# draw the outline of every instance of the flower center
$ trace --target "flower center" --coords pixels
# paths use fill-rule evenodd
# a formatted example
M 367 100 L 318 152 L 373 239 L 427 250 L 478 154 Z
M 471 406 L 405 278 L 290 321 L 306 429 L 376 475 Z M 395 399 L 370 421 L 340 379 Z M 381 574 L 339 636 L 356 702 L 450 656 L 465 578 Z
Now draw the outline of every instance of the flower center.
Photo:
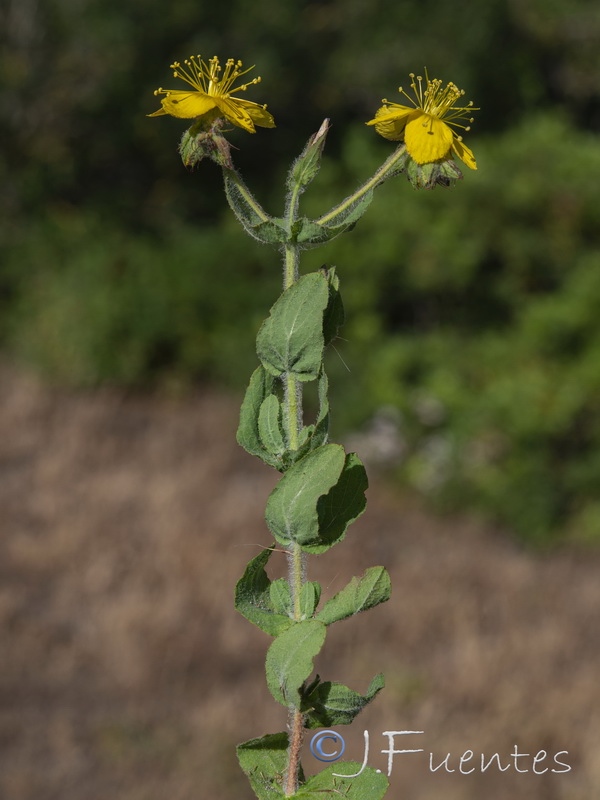
M 480 110 L 473 107 L 473 101 L 462 107 L 454 105 L 464 94 L 464 90 L 459 90 L 455 84 L 450 82 L 444 88 L 440 79 L 430 79 L 425 69 L 425 80 L 420 76 L 415 77 L 414 73 L 410 73 L 411 85 L 416 101 L 399 86 L 399 91 L 418 109 L 430 117 L 441 120 L 452 126 L 462 128 L 466 131 L 470 130 L 469 125 L 465 126 L 462 122 L 473 123 L 473 118 L 469 116 L 473 110 Z
M 242 61 L 235 62 L 232 58 L 226 61 L 224 73 L 220 75 L 222 69 L 217 56 L 210 59 L 207 64 L 199 55 L 185 59 L 183 66 L 180 62 L 175 62 L 170 66 L 174 71 L 174 76 L 183 80 L 192 86 L 195 90 L 210 96 L 229 97 L 233 91 L 245 91 L 249 86 L 260 82 L 261 78 L 257 77 L 246 83 L 234 87 L 235 82 L 242 76 L 249 72 L 254 66 L 242 71 Z

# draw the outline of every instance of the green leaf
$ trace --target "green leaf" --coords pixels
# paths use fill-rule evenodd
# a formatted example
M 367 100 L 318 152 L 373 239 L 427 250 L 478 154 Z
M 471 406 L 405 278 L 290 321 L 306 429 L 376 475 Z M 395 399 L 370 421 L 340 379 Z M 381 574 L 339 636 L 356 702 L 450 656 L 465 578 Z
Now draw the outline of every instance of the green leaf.
M 344 724 L 350 724 L 362 710 L 378 693 L 385 685 L 383 674 L 378 674 L 371 682 L 365 695 L 363 696 L 342 684 L 333 682 L 325 682 L 318 684 L 304 702 L 304 708 L 311 709 L 306 716 L 305 727 L 309 728 L 328 727 Z
M 265 212 L 237 173 L 232 170 L 223 168 L 226 197 L 235 216 L 249 235 L 263 243 L 277 244 L 287 240 L 288 234 L 283 220 L 271 217 Z
M 334 238 L 327 227 L 321 225 L 306 217 L 300 217 L 294 224 L 292 230 L 292 234 L 294 238 L 299 244 L 308 245 L 313 245 L 322 244 Z
M 324 552 L 337 543 L 342 540 L 349 525 L 363 513 L 366 505 L 366 500 L 364 493 L 368 487 L 368 481 L 364 467 L 355 453 L 351 453 L 346 456 L 344 467 L 339 479 L 326 496 L 320 498 L 317 505 L 318 519 L 318 539 L 312 542 L 301 543 L 304 550 L 309 553 L 316 554 Z
M 286 547 L 293 541 L 302 545 L 323 539 L 319 534 L 320 517 L 323 516 L 328 534 L 339 527 L 337 517 L 333 517 L 328 505 L 323 506 L 324 511 L 317 513 L 318 506 L 340 477 L 347 461 L 342 445 L 330 444 L 315 449 L 289 468 L 270 495 L 266 506 L 266 523 L 279 543 Z
M 260 439 L 266 450 L 273 455 L 277 457 L 282 455 L 286 449 L 281 429 L 281 406 L 279 400 L 276 395 L 270 394 L 265 398 L 260 407 L 258 421 L 258 431 Z
M 270 590 L 271 582 L 264 569 L 272 553 L 272 549 L 266 549 L 249 562 L 243 575 L 236 585 L 235 594 L 235 608 L 247 619 L 269 635 L 277 636 L 291 626 L 293 622 L 290 617 L 276 611 L 271 600 Z
M 324 313 L 323 327 L 324 335 L 324 344 L 326 348 L 337 336 L 340 328 L 344 324 L 345 314 L 344 309 L 339 289 L 339 278 L 336 273 L 335 267 L 326 268 L 323 266 L 322 271 L 328 281 L 329 287 L 329 297 L 328 304 Z
M 348 230 L 355 225 L 358 220 L 364 215 L 373 199 L 373 190 L 371 189 L 364 194 L 357 200 L 347 206 L 341 208 L 331 217 L 327 214 L 323 216 L 329 217 L 326 222 L 321 224 L 325 226 L 337 235 Z
M 288 241 L 289 235 L 285 225 L 285 221 L 281 218 L 270 218 L 268 221 L 262 222 L 252 227 L 251 235 L 263 243 L 268 244 L 279 244 Z
M 375 566 L 367 569 L 361 578 L 353 577 L 349 583 L 338 593 L 326 603 L 317 616 L 318 619 L 328 625 L 373 607 L 388 600 L 391 594 L 391 583 L 389 575 L 383 566 Z
M 272 582 L 270 586 L 270 597 L 271 603 L 275 611 L 280 614 L 283 614 L 289 617 L 291 609 L 291 595 L 289 583 L 286 579 L 281 578 Z
M 318 220 L 311 220 L 303 217 L 297 220 L 292 230 L 292 235 L 296 241 L 304 246 L 316 246 L 327 242 L 352 229 L 368 208 L 373 198 L 373 191 L 369 190 L 357 200 L 346 207 L 340 209 L 330 216 L 331 212 Z M 320 222 L 323 218 L 326 222 Z
M 302 617 L 306 619 L 312 617 L 318 604 L 321 594 L 321 587 L 319 583 L 307 581 L 302 586 L 300 597 L 300 606 Z
M 268 735 L 250 740 L 238 745 L 237 750 L 238 760 L 243 771 L 248 777 L 253 790 L 260 800 L 275 800 L 286 796 L 281 786 L 287 766 L 288 733 L 283 732 Z
M 240 419 L 236 437 L 238 442 L 247 452 L 258 457 L 270 466 L 280 468 L 281 460 L 268 451 L 263 445 L 259 430 L 259 418 L 262 405 L 267 398 L 273 395 L 275 380 L 261 365 L 254 372 L 251 377 L 240 412 Z
M 276 376 L 280 376 L 287 372 L 300 381 L 308 381 L 316 379 L 319 374 L 324 346 L 323 339 L 323 314 L 328 302 L 328 283 L 321 273 L 310 273 L 302 277 L 282 294 L 271 309 L 269 318 L 262 324 L 257 337 L 257 352 L 260 360 L 267 371 Z
M 301 704 L 301 696 L 300 691 L 304 682 L 313 670 L 313 659 L 320 650 L 324 642 L 326 631 L 325 624 L 313 620 L 308 620 L 294 624 L 275 639 L 268 650 L 266 660 L 266 671 L 268 687 L 276 701 L 285 706 L 299 708 Z
M 342 800 L 382 800 L 389 786 L 389 781 L 385 775 L 370 767 L 366 767 L 361 772 L 362 764 L 357 762 L 337 762 L 316 775 L 308 779 L 289 800 Z M 337 777 L 346 775 L 350 777 Z
M 311 439 L 311 449 L 314 449 L 327 443 L 329 430 L 329 413 L 328 390 L 328 377 L 323 369 L 319 378 L 318 387 L 319 412 Z

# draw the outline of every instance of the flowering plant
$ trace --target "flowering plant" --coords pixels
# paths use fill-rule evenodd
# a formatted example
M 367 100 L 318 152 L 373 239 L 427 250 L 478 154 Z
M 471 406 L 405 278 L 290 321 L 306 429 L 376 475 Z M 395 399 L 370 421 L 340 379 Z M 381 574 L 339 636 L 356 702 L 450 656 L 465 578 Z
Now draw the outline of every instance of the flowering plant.
M 443 89 L 440 81 L 411 77 L 415 98 L 408 107 L 386 101 L 369 124 L 385 138 L 399 142 L 396 149 L 362 186 L 321 217 L 312 220 L 299 214 L 300 197 L 317 175 L 330 123 L 326 119 L 289 170 L 284 215 L 272 217 L 262 208 L 233 165 L 229 144 L 222 134 L 227 122 L 254 134 L 255 126 L 274 127 L 274 119 L 264 106 L 233 96 L 261 80 L 235 85 L 246 72 L 239 61 L 227 60 L 223 76 L 216 56 L 206 63 L 198 56 L 172 65 L 174 76 L 190 84 L 191 90 L 157 90 L 162 107 L 149 116 L 168 115 L 195 120 L 183 136 L 179 150 L 187 167 L 209 157 L 223 168 L 226 196 L 233 212 L 249 236 L 279 249 L 283 256 L 283 290 L 257 334 L 256 347 L 259 365 L 251 377 L 241 409 L 237 440 L 244 449 L 283 474 L 267 501 L 265 519 L 274 542 L 250 561 L 235 590 L 236 610 L 273 639 L 266 657 L 266 682 L 274 699 L 288 709 L 288 730 L 247 741 L 238 747 L 239 761 L 259 799 L 333 800 L 341 795 L 349 800 L 380 800 L 388 788 L 387 778 L 377 770 L 351 762 L 339 762 L 306 781 L 299 761 L 305 730 L 350 723 L 384 686 L 383 675 L 375 675 L 364 695 L 340 683 L 311 678 L 314 658 L 322 648 L 328 626 L 387 601 L 391 591 L 389 575 L 383 566 L 371 567 L 319 607 L 322 586 L 306 578 L 307 557 L 322 554 L 343 540 L 349 526 L 365 510 L 366 473 L 360 457 L 329 441 L 328 381 L 324 366 L 324 354 L 338 334 L 344 319 L 339 277 L 334 266 L 300 276 L 299 259 L 301 249 L 320 245 L 352 229 L 368 208 L 376 186 L 404 171 L 415 188 L 448 186 L 463 176 L 451 156 L 456 155 L 471 169 L 476 169 L 474 156 L 453 129 L 471 121 L 472 104 L 455 106 L 462 93 L 451 83 Z M 305 423 L 301 389 L 309 382 L 317 382 L 319 403 L 315 420 Z M 275 552 L 286 554 L 289 577 L 271 580 L 264 569 Z

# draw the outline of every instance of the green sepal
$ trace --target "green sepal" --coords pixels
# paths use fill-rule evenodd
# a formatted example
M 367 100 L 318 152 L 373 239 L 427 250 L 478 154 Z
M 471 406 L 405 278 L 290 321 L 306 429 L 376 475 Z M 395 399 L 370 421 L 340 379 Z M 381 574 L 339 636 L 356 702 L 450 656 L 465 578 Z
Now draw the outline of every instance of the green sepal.
M 363 767 L 360 762 L 338 762 L 313 776 L 300 786 L 297 792 L 290 796 L 287 800 L 342 800 L 382 800 L 389 787 L 389 781 L 383 773 L 367 766 Z
M 260 440 L 265 449 L 276 459 L 280 459 L 286 448 L 285 447 L 281 425 L 281 405 L 278 397 L 274 394 L 269 394 L 262 403 L 259 410 L 258 423 L 258 431 Z
M 346 724 L 350 724 L 366 705 L 372 701 L 385 684 L 384 676 L 380 673 L 373 678 L 364 696 L 342 684 L 328 681 L 320 683 L 306 694 L 302 710 L 306 710 L 305 725 L 308 729 Z
M 277 244 L 287 240 L 288 234 L 283 220 L 271 217 L 264 211 L 240 177 L 234 170 L 224 167 L 223 171 L 226 197 L 234 214 L 244 229 L 248 234 L 262 243 Z
M 231 144 L 220 134 L 221 126 L 207 121 L 198 121 L 185 131 L 180 142 L 179 151 L 184 165 L 189 168 L 194 168 L 205 158 L 209 158 L 222 167 L 233 169 L 230 150 Z
M 315 380 L 319 375 L 324 347 L 323 332 L 323 314 L 328 302 L 329 292 L 327 280 L 321 273 L 310 273 L 303 276 L 282 294 L 272 307 L 269 316 L 262 325 L 257 336 L 257 353 L 264 368 L 273 375 L 278 377 L 286 373 L 301 381 Z
M 409 181 L 414 189 L 433 189 L 436 185 L 448 187 L 455 183 L 463 178 L 462 172 L 454 160 L 450 158 L 424 164 L 419 164 L 409 157 L 407 164 L 406 174 Z
M 385 568 L 381 566 L 375 566 L 367 569 L 361 578 L 353 577 L 345 587 L 326 603 L 318 614 L 317 619 L 328 625 L 374 607 L 388 600 L 391 594 L 391 583 L 389 575 Z
M 269 589 L 270 599 L 272 606 L 277 613 L 290 617 L 291 607 L 291 596 L 290 585 L 286 579 L 282 578 L 272 581 Z
M 237 754 L 240 765 L 250 782 L 251 786 L 259 800 L 278 800 L 285 796 L 282 786 L 287 764 L 287 752 L 289 745 L 288 734 L 285 732 L 266 735 L 262 737 L 249 740 L 237 746 Z
M 318 515 L 318 538 L 313 541 L 301 544 L 303 550 L 311 554 L 321 554 L 342 540 L 349 525 L 363 513 L 366 505 L 365 491 L 368 487 L 368 480 L 363 464 L 355 453 L 350 453 L 346 457 L 343 469 L 337 482 L 327 494 L 319 499 L 317 507 Z
M 299 187 L 302 190 L 315 178 L 319 170 L 321 158 L 329 128 L 329 120 L 325 119 L 320 128 L 315 134 L 310 137 L 303 151 L 291 168 L 287 183 L 288 193 Z
M 279 543 L 287 548 L 294 541 L 304 547 L 308 543 L 320 542 L 320 525 L 318 508 L 343 473 L 347 461 L 342 445 L 328 444 L 313 450 L 289 468 L 269 496 L 266 509 L 266 521 L 269 528 Z M 329 506 L 324 504 L 323 513 L 328 533 L 335 527 L 335 519 L 330 519 Z
M 321 593 L 321 585 L 317 582 L 306 581 L 302 586 L 300 597 L 300 607 L 302 618 L 305 619 L 313 617 L 315 611 L 320 599 Z
M 271 600 L 271 582 L 264 569 L 272 553 L 272 549 L 266 549 L 248 563 L 243 575 L 238 582 L 235 589 L 235 608 L 239 613 L 266 633 L 272 636 L 278 636 L 286 630 L 293 624 L 293 620 L 287 615 L 278 611 Z
M 327 629 L 323 623 L 313 620 L 305 620 L 294 624 L 275 639 L 269 648 L 266 658 L 266 672 L 268 688 L 276 701 L 287 707 L 292 706 L 299 709 L 302 701 L 301 690 L 304 682 L 313 671 L 313 659 L 323 646 Z
M 337 336 L 340 328 L 343 324 L 345 319 L 345 314 L 343 304 L 339 290 L 339 277 L 337 276 L 335 267 L 324 267 L 320 268 L 322 273 L 327 278 L 329 286 L 329 297 L 323 320 L 324 346 L 327 347 Z

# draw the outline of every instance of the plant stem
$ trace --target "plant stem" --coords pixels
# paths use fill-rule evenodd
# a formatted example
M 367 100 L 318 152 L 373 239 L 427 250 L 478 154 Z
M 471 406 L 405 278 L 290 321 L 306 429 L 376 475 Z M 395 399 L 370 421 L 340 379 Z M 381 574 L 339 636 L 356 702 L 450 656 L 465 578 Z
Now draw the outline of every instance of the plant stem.
M 405 153 L 405 145 L 401 144 L 386 160 L 376 171 L 372 177 L 370 178 L 351 195 L 344 199 L 341 203 L 326 214 L 314 221 L 318 224 L 325 224 L 344 211 L 387 177 L 389 172 L 392 170 L 396 163 Z
M 304 716 L 300 710 L 290 705 L 288 726 L 290 731 L 288 754 L 288 765 L 285 779 L 284 792 L 286 796 L 293 795 L 297 791 L 299 784 L 300 757 L 304 736 Z M 284 379 L 285 397 L 285 415 L 287 422 L 288 447 L 297 450 L 299 433 L 302 426 L 302 386 L 289 372 Z M 306 558 L 299 544 L 292 543 L 288 553 L 289 579 L 294 621 L 301 621 L 301 608 L 300 599 L 302 586 L 305 578 L 305 564 Z M 296 241 L 289 241 L 285 244 L 284 255 L 284 290 L 289 289 L 299 278 L 299 247 Z M 297 218 L 300 188 L 297 184 L 289 195 L 285 215 L 288 231 L 291 235 L 292 227 Z

